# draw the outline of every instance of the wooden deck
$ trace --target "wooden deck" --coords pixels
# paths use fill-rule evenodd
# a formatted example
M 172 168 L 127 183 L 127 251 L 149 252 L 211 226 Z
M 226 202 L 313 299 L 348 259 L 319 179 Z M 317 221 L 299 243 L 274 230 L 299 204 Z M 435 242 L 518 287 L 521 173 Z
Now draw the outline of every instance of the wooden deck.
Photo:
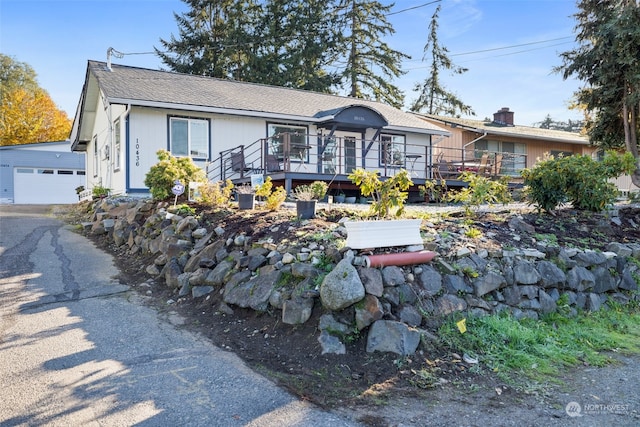
M 296 135 L 294 139 L 287 135 L 281 135 L 256 141 L 248 145 L 243 145 L 221 152 L 218 158 L 209 163 L 206 172 L 209 180 L 213 182 L 229 179 L 235 184 L 250 183 L 252 175 L 270 176 L 276 186 L 284 186 L 288 194 L 298 185 L 320 180 L 329 183 L 329 195 L 345 194 L 359 197 L 358 188 L 348 178 L 349 173 L 357 168 L 377 171 L 382 179 L 390 178 L 404 168 L 408 171 L 414 184 L 409 191 L 411 202 L 420 200 L 418 187 L 428 180 L 444 180 L 449 188 L 455 189 L 467 185 L 459 179 L 461 172 L 470 171 L 491 178 L 507 175 L 513 177 L 514 186 L 518 183 L 519 171 L 516 166 L 526 164 L 524 156 L 511 153 L 477 152 L 460 149 L 453 149 L 407 144 L 400 145 L 375 141 L 331 138 L 315 135 Z M 302 139 L 305 143 L 294 143 Z

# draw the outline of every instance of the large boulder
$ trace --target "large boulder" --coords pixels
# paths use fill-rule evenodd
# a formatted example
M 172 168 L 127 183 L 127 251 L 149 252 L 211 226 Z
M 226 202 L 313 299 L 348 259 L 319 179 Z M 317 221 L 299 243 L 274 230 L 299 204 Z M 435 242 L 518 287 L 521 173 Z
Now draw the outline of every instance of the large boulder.
M 364 298 L 365 294 L 365 289 L 356 269 L 348 259 L 344 259 L 336 265 L 335 269 L 325 276 L 320 287 L 320 297 L 323 306 L 330 310 L 338 311 L 358 302 Z
M 401 322 L 386 320 L 378 320 L 371 325 L 367 339 L 366 352 L 373 352 L 377 351 L 384 352 L 392 352 L 404 356 L 413 354 L 417 349 L 420 342 L 420 332 L 416 329 L 409 326 Z

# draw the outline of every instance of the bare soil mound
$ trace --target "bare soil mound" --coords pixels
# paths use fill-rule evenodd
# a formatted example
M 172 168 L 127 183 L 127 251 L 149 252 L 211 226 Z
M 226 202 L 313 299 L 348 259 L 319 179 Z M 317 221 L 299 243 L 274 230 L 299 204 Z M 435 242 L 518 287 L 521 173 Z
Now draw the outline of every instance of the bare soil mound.
M 348 343 L 345 355 L 322 355 L 319 343 L 318 318 L 323 312 L 317 303 L 312 318 L 302 326 L 283 325 L 277 312 L 262 313 L 234 307 L 232 313 L 218 313 L 219 296 L 213 295 L 207 300 L 179 298 L 160 281 L 151 281 L 143 269 L 153 261 L 153 257 L 132 257 L 122 248 L 117 248 L 104 236 L 87 235 L 100 247 L 114 255 L 121 272 L 121 281 L 134 287 L 162 312 L 182 316 L 182 327 L 198 331 L 220 347 L 236 353 L 250 366 L 300 397 L 328 409 L 345 412 L 367 426 L 417 425 L 566 425 L 569 420 L 564 405 L 573 399 L 571 393 L 579 393 L 584 387 L 582 371 L 566 377 L 562 386 L 518 388 L 505 384 L 493 373 L 465 363 L 460 355 L 445 346 L 432 348 L 405 359 L 389 353 L 366 353 L 366 335 Z M 561 245 L 603 250 L 609 242 L 640 242 L 640 207 L 622 206 L 617 209 L 618 215 L 585 213 L 568 209 L 560 210 L 554 215 L 540 214 L 527 210 L 517 212 L 523 221 L 535 227 L 534 234 L 515 233 L 508 224 L 514 213 L 507 208 L 478 215 L 474 224 L 495 247 L 529 247 L 544 239 Z M 212 227 L 221 226 L 229 233 L 242 232 L 257 239 L 270 236 L 276 242 L 295 241 L 301 230 L 322 232 L 350 213 L 341 209 L 321 210 L 318 217 L 301 225 L 290 212 L 244 211 L 209 211 L 197 206 L 202 222 Z M 461 225 L 462 213 L 452 211 L 441 220 L 430 225 L 438 234 Z M 637 406 L 635 416 L 616 418 L 618 426 L 627 421 L 639 423 Z M 616 387 L 620 386 L 617 376 L 608 375 Z M 630 363 L 630 359 L 623 359 L 622 369 Z M 432 333 L 439 325 L 434 321 Z

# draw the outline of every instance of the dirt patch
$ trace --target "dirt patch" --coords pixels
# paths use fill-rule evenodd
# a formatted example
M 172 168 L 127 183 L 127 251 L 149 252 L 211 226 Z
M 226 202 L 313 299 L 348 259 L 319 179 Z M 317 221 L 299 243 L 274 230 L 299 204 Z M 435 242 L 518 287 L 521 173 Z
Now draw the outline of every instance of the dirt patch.
M 106 237 L 88 235 L 98 246 L 113 254 L 121 271 L 121 281 L 132 286 L 145 296 L 145 300 L 162 312 L 177 313 L 185 320 L 181 327 L 197 331 L 220 347 L 236 353 L 251 366 L 294 394 L 325 408 L 344 413 L 368 426 L 423 425 L 564 425 L 575 420 L 566 414 L 565 405 L 590 385 L 581 383 L 581 370 L 564 379 L 564 386 L 528 387 L 524 383 L 518 388 L 506 384 L 491 372 L 465 362 L 460 355 L 445 347 L 433 347 L 404 359 L 390 353 L 366 353 L 366 334 L 346 343 L 347 349 L 345 355 L 321 355 L 317 325 L 323 308 L 316 304 L 312 317 L 306 324 L 297 326 L 282 324 L 279 311 L 261 313 L 234 307 L 233 312 L 219 313 L 220 294 L 213 294 L 207 299 L 179 298 L 160 281 L 150 281 L 144 270 L 156 257 L 132 257 L 122 248 L 116 248 Z M 535 233 L 516 233 L 508 224 L 514 213 L 509 209 L 480 213 L 472 224 L 482 232 L 485 247 L 531 247 L 540 242 L 603 250 L 609 242 L 640 242 L 640 207 L 620 207 L 613 223 L 611 214 L 590 214 L 567 209 L 558 211 L 555 216 L 540 215 L 530 210 L 522 210 L 516 214 L 526 223 L 535 227 Z M 202 222 L 209 227 L 222 226 L 229 235 L 242 231 L 256 240 L 270 238 L 275 242 L 296 242 L 300 236 L 324 233 L 336 226 L 338 219 L 354 213 L 336 209 L 320 211 L 318 218 L 303 223 L 297 222 L 291 212 L 241 211 L 204 211 L 199 207 Z M 429 222 L 429 227 L 436 233 L 458 232 L 465 221 L 459 212 L 451 212 L 442 220 Z M 637 406 L 634 414 L 615 419 L 618 425 L 638 424 Z M 620 370 L 639 360 L 623 359 Z M 434 321 L 432 334 L 438 325 Z

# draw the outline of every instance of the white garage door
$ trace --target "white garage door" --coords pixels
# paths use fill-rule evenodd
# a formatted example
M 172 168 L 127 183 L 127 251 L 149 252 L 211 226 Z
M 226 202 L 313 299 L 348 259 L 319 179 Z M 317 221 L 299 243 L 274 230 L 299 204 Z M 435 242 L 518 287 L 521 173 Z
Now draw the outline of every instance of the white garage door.
M 85 170 L 16 167 L 14 170 L 14 204 L 61 204 L 76 203 L 78 199 L 75 188 L 85 184 Z

